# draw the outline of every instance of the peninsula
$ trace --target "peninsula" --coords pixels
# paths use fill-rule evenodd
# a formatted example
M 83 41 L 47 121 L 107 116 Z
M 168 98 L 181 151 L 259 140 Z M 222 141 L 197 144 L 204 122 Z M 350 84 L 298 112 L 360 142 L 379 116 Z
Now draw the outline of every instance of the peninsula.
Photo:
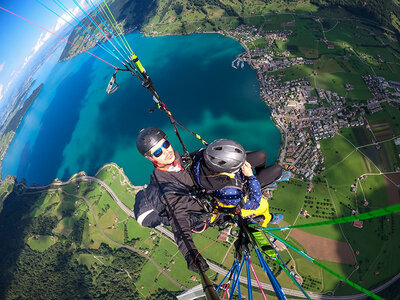
M 44 84 L 40 84 L 37 88 L 33 90 L 31 94 L 27 97 L 30 87 L 35 83 L 34 81 L 29 83 L 20 94 L 16 96 L 13 102 L 12 107 L 9 112 L 0 128 L 0 169 L 5 155 L 10 144 L 25 114 L 33 102 L 37 97 L 42 89 Z

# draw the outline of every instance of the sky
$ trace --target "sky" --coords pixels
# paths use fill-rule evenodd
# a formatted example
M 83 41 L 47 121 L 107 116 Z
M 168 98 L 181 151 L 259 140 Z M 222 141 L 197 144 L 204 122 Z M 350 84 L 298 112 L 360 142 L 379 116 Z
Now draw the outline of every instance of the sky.
M 0 106 L 7 98 L 8 94 L 16 80 L 24 71 L 29 63 L 42 48 L 52 35 L 41 29 L 1 9 L 0 10 Z M 0 7 L 4 8 L 17 14 L 49 30 L 57 32 L 69 25 L 56 15 L 41 5 L 39 1 L 51 8 L 61 16 L 67 18 L 68 15 L 59 8 L 54 0 L 0 0 Z M 79 10 L 72 0 L 60 0 L 64 5 L 76 14 Z M 84 2 L 84 0 L 79 0 L 79 2 Z

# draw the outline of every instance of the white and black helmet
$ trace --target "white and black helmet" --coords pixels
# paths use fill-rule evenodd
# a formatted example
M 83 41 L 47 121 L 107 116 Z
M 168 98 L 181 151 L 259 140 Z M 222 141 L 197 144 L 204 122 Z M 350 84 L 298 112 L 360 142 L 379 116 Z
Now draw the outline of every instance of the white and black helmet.
M 219 173 L 220 172 L 233 172 L 237 170 L 245 163 L 246 159 L 246 154 L 244 148 L 238 143 L 232 140 L 226 139 L 218 139 L 209 144 L 204 152 L 204 158 L 206 165 L 211 171 Z

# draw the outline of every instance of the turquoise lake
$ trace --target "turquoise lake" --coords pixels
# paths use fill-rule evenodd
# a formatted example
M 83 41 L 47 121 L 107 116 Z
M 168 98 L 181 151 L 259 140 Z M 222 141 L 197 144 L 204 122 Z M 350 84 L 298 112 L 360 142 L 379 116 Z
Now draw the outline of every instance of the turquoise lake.
M 26 178 L 28 184 L 47 184 L 57 177 L 64 180 L 80 170 L 92 176 L 104 163 L 115 162 L 121 166 L 135 186 L 148 183 L 153 165 L 141 156 L 136 148 L 136 136 L 142 127 L 158 126 L 166 132 L 175 149 L 183 151 L 164 112 L 148 113 L 154 103 L 149 92 L 141 86 L 140 81 L 126 72 L 119 72 L 117 78 L 120 87 L 113 95 L 106 95 L 105 90 L 113 71 L 111 67 L 84 52 L 68 62 L 56 63 L 63 49 L 58 49 L 36 74 L 37 84 L 44 83 L 42 91 L 25 116 L 3 161 L 2 176 L 9 174 L 17 176 L 18 180 Z M 160 96 L 177 119 L 187 127 L 199 134 L 208 142 L 218 138 L 228 138 L 238 141 L 248 150 L 266 150 L 269 164 L 275 163 L 281 144 L 281 135 L 271 119 L 268 107 L 261 101 L 256 73 L 246 64 L 244 68 L 232 69 L 231 63 L 243 50 L 242 46 L 234 40 L 217 34 L 194 34 L 185 36 L 143 37 L 137 31 L 126 37 L 151 77 Z M 202 148 L 202 143 L 181 130 L 185 143 L 190 151 Z M 113 60 L 101 48 L 90 50 L 103 58 Z

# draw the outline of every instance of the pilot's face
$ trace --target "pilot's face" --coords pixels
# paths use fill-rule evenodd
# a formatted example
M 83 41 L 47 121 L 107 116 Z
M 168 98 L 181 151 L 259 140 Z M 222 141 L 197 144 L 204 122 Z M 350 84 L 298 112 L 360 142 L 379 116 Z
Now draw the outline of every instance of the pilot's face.
M 175 159 L 175 155 L 174 150 L 172 146 L 169 142 L 168 140 L 162 139 L 156 145 L 151 148 L 146 156 L 146 157 L 160 165 L 166 165 L 171 164 L 173 163 Z

